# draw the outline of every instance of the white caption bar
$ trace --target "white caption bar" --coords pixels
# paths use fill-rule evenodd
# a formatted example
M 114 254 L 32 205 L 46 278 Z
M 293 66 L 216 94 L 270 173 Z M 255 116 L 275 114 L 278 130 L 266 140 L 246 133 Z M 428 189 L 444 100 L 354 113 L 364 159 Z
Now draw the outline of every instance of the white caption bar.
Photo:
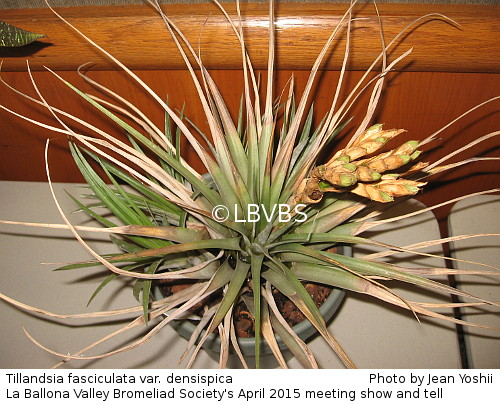
M 177 404 L 199 404 L 201 399 L 206 404 L 223 404 L 264 403 L 284 404 L 297 403 L 328 403 L 332 400 L 339 404 L 367 403 L 402 404 L 410 399 L 412 404 L 421 403 L 441 404 L 474 402 L 482 405 L 497 404 L 500 385 L 500 370 L 217 370 L 67 370 L 55 371 L 33 370 L 1 370 L 0 375 L 0 404 L 23 404 L 31 402 L 39 404 L 62 404 L 69 400 L 79 403 L 134 404 L 139 400 L 155 403 L 173 401 Z

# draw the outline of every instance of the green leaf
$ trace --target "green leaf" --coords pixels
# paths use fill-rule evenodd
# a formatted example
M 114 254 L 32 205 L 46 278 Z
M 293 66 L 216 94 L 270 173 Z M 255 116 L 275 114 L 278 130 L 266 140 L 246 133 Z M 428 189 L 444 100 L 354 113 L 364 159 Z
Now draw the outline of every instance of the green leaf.
M 90 298 L 87 304 L 87 307 L 91 302 L 103 288 L 105 286 L 111 281 L 118 277 L 119 275 L 115 273 L 112 273 L 105 278 L 96 289 Z M 144 264 L 140 263 L 139 264 L 135 264 L 123 267 L 124 270 L 131 271 L 137 268 L 141 268 L 144 267 Z M 135 286 L 134 287 L 133 294 L 136 295 Z M 139 280 L 136 284 L 136 286 L 138 282 L 143 282 L 143 280 Z M 99 261 L 97 264 L 101 264 Z M 137 296 L 136 297 L 138 300 Z
M 178 217 L 183 211 L 175 205 L 156 193 L 136 179 L 114 165 L 106 161 L 102 160 L 100 162 L 102 166 L 115 176 L 140 193 L 143 199 L 148 202 L 149 205 L 153 205 L 163 210 L 167 213 L 171 213 Z M 84 149 L 82 150 L 91 156 L 96 160 L 98 156 Z
M 93 218 L 98 221 L 102 224 L 108 227 L 113 227 L 117 226 L 117 225 L 98 214 L 87 206 L 82 203 L 75 197 L 68 193 L 67 193 L 70 198 L 84 211 L 92 218 Z
M 326 233 L 296 233 L 282 236 L 282 242 L 284 243 L 293 241 L 310 244 L 317 243 L 335 243 L 356 244 L 377 245 L 381 245 L 378 243 L 365 238 L 347 235 Z
M 270 269 L 261 275 L 265 278 L 277 288 L 293 302 L 315 327 L 325 339 L 332 349 L 336 352 L 339 357 L 347 367 L 354 368 L 355 366 L 341 347 L 329 331 L 322 315 L 309 294 L 296 275 L 291 272 L 289 268 L 279 261 L 268 262 Z
M 252 285 L 254 305 L 254 314 L 255 336 L 255 354 L 256 368 L 260 368 L 260 357 L 261 335 L 261 299 L 260 282 L 261 278 L 262 264 L 264 259 L 264 255 L 255 255 L 255 254 L 251 256 L 251 265 Z
M 110 238 L 113 243 L 119 248 L 124 251 L 129 253 L 132 252 L 136 252 L 142 250 L 142 249 L 143 248 L 136 244 L 122 239 L 113 235 L 110 235 Z
M 119 275 L 115 273 L 111 273 L 113 274 L 108 275 L 104 281 L 100 283 L 100 284 L 93 293 L 89 299 L 87 303 L 87 306 L 91 305 L 90 304 L 97 295 L 103 288 L 105 286 L 111 281 L 118 277 Z
M 142 297 L 143 313 L 146 324 L 149 319 L 149 308 L 152 280 L 146 280 L 143 280 L 142 287 Z M 157 260 L 150 265 L 145 273 L 148 274 L 155 274 L 161 264 L 162 260 Z
M 311 360 L 308 358 L 306 353 L 301 345 L 305 345 L 300 339 L 297 335 L 293 335 L 283 326 L 274 313 L 271 312 L 270 315 L 272 326 L 276 333 L 280 337 L 282 341 L 289 350 L 304 368 L 312 368 Z
M 218 116 L 222 124 L 224 131 L 224 141 L 226 142 L 230 158 L 243 180 L 246 182 L 248 166 L 247 157 L 237 129 L 234 125 L 228 110 L 218 89 L 210 75 L 205 73 L 206 80 L 213 96 L 214 108 L 217 107 Z M 220 150 L 219 157 L 223 157 L 224 149 Z
M 38 34 L 21 29 L 14 26 L 3 21 L 0 21 L 0 47 L 19 47 L 24 46 L 33 42 L 40 38 L 45 37 L 45 34 Z
M 211 204 L 216 205 L 221 203 L 219 196 L 207 186 L 205 182 L 197 177 L 175 157 L 165 151 L 129 124 L 124 121 L 80 90 L 65 80 L 64 83 L 92 105 L 120 126 L 159 157 L 164 160 L 167 164 L 177 171 L 192 184 L 194 188 L 198 190 L 209 200 Z
M 318 259 L 328 266 L 335 266 L 346 269 L 364 276 L 377 276 L 389 279 L 396 280 L 434 290 L 475 299 L 484 302 L 486 301 L 477 297 L 439 282 L 406 272 L 404 268 L 392 264 L 377 262 L 359 258 L 351 257 L 335 253 L 325 251 L 319 252 L 304 246 L 293 244 L 280 246 L 280 249 L 284 249 L 283 251 L 300 253 L 307 255 L 314 259 Z
M 130 199 L 124 201 L 117 197 L 116 192 L 111 189 L 92 168 L 76 145 L 70 143 L 70 150 L 77 165 L 85 179 L 96 195 L 114 215 L 120 219 L 124 224 L 135 224 L 152 225 L 151 221 L 146 218 L 134 204 L 131 205 Z M 161 241 L 149 238 L 130 236 L 130 239 L 146 248 L 156 248 L 170 244 L 166 241 Z M 119 187 L 118 191 L 122 190 L 109 172 L 107 172 L 114 184 Z
M 78 269 L 83 268 L 92 267 L 102 265 L 102 263 L 96 260 L 97 261 L 89 261 L 72 263 L 58 267 L 52 271 L 62 271 Z M 110 260 L 110 256 L 102 255 L 102 257 L 106 259 L 106 260 Z
M 148 249 L 133 253 L 129 253 L 113 257 L 117 260 L 125 261 L 149 257 L 157 257 L 175 253 L 186 252 L 195 250 L 216 249 L 231 250 L 240 251 L 240 238 L 236 237 L 235 238 L 221 239 L 209 239 L 170 245 L 160 248 Z
M 231 306 L 236 303 L 240 291 L 244 283 L 248 276 L 250 265 L 240 260 L 237 260 L 237 264 L 228 286 L 227 290 L 223 297 L 222 301 L 211 323 L 210 328 L 210 333 L 215 329 L 224 318 Z

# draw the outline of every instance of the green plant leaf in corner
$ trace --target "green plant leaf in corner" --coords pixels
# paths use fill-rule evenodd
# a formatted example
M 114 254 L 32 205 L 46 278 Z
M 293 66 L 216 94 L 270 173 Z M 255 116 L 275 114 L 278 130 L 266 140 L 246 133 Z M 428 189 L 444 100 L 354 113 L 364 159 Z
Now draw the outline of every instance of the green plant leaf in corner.
M 14 26 L 3 21 L 0 21 L 0 47 L 20 47 L 31 43 L 35 41 L 40 38 L 45 37 L 45 34 L 39 34 L 23 30 Z

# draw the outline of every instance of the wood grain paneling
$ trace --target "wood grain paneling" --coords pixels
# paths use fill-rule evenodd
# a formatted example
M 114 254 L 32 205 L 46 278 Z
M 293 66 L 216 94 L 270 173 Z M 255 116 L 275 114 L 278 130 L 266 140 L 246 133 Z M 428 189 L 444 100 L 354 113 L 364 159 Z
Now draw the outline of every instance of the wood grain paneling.
M 427 72 L 392 73 L 389 79 L 375 122 L 384 122 L 386 128 L 405 128 L 408 132 L 403 136 L 409 139 L 423 139 L 468 109 L 487 99 L 498 95 L 500 87 L 500 75 Z M 55 134 L 0 111 L 0 180 L 15 180 L 45 181 L 44 164 L 44 148 L 46 139 L 51 138 L 50 164 L 53 180 L 63 182 L 81 181 L 78 173 L 66 151 L 66 140 L 64 136 Z M 422 198 L 425 203 L 430 204 L 462 194 L 500 186 L 500 174 L 498 161 L 477 163 L 459 168 L 450 173 L 436 177 Z M 435 160 L 487 133 L 497 130 L 500 119 L 499 100 L 470 114 L 441 134 L 442 139 L 427 145 L 424 159 Z M 170 104 L 181 110 L 185 102 L 185 113 L 203 130 L 207 130 L 203 113 L 187 71 L 141 71 L 137 73 L 164 98 L 169 97 Z M 121 134 L 117 128 L 47 72 L 34 72 L 34 78 L 47 100 L 93 123 L 111 133 Z M 89 76 L 120 92 L 149 115 L 160 128 L 163 124 L 163 114 L 160 108 L 121 72 L 115 71 L 89 72 Z M 213 75 L 235 118 L 239 107 L 242 76 L 241 71 L 213 71 Z M 324 71 L 320 76 L 311 99 L 315 105 L 317 123 L 327 110 L 338 78 L 338 72 Z M 3 88 L 0 94 L 0 103 L 22 114 L 49 124 L 57 125 L 49 113 Z M 454 162 L 475 155 L 499 156 L 499 142 L 497 136 L 454 158 Z M 27 73 L 17 72 L 4 72 L 3 78 L 16 87 L 30 94 L 35 95 Z M 72 72 L 62 72 L 63 77 L 79 85 L 83 90 L 92 90 Z M 280 70 L 276 82 L 276 89 L 282 89 L 292 72 Z M 298 94 L 307 80 L 307 72 L 294 72 Z M 360 78 L 361 72 L 348 72 L 345 92 Z M 204 171 L 194 153 L 185 145 L 186 156 L 197 169 Z M 362 98 L 351 115 L 359 118 L 363 113 L 364 104 Z M 356 120 L 341 134 L 347 138 Z M 342 136 L 338 141 L 340 146 L 344 142 Z
M 405 35 L 392 51 L 392 56 L 396 57 L 413 47 L 413 52 L 402 66 L 407 70 L 423 71 L 498 72 L 500 68 L 499 7 L 489 6 L 430 4 L 379 4 L 379 9 L 383 19 L 383 30 L 387 41 L 417 18 L 430 13 L 442 13 L 456 21 L 460 29 L 442 21 L 435 21 L 438 17 L 423 19 L 409 35 Z M 82 31 L 133 69 L 182 69 L 183 63 L 160 18 L 152 8 L 145 6 L 72 7 L 59 9 L 60 13 Z M 47 38 L 27 48 L 11 49 L 0 49 L 0 58 L 4 60 L 3 70 L 24 70 L 26 57 L 34 70 L 42 70 L 44 64 L 54 70 L 74 70 L 82 63 L 94 61 L 99 70 L 115 69 L 114 65 L 88 44 L 47 9 L 1 10 L 2 19 L 25 29 L 46 34 Z M 277 36 L 277 63 L 280 68 L 298 70 L 310 68 L 325 42 L 346 9 L 346 4 L 299 3 L 277 4 L 276 20 Z M 225 18 L 213 4 L 176 5 L 164 6 L 166 12 L 194 45 L 199 43 L 204 62 L 210 69 L 241 69 L 240 48 Z M 372 5 L 362 4 L 356 6 L 355 17 L 367 17 L 353 22 L 352 48 L 349 68 L 353 70 L 366 69 L 379 54 L 381 47 L 377 16 Z M 243 21 L 249 52 L 257 68 L 264 68 L 267 61 L 267 5 L 250 3 L 242 5 Z M 323 68 L 336 70 L 341 66 L 345 36 L 342 32 L 342 39 L 336 44 Z M 235 17 L 235 6 L 225 4 L 231 16 Z
M 411 32 L 392 53 L 393 58 L 414 45 L 414 52 L 403 65 L 405 72 L 391 74 L 375 121 L 385 123 L 386 127 L 407 128 L 406 139 L 422 139 L 465 111 L 488 98 L 500 95 L 500 48 L 498 32 L 499 8 L 494 6 L 412 5 L 380 4 L 384 33 L 388 39 L 418 16 L 434 11 L 443 12 L 463 25 L 460 30 L 440 21 L 431 21 Z M 163 123 L 163 112 L 141 89 L 60 21 L 48 10 L 2 10 L 2 19 L 26 29 L 46 33 L 48 37 L 43 43 L 28 48 L 3 50 L 3 78 L 23 92 L 35 95 L 26 70 L 26 58 L 34 70 L 34 78 L 48 101 L 94 123 L 108 132 L 123 135 L 117 128 L 42 68 L 45 64 L 85 90 L 94 90 L 80 81 L 74 70 L 81 64 L 93 60 L 96 64 L 90 76 L 124 95 L 144 111 L 161 127 Z M 132 68 L 165 99 L 168 94 L 170 104 L 180 110 L 184 104 L 187 116 L 206 131 L 205 119 L 192 82 L 157 15 L 147 6 L 65 8 L 60 10 L 69 20 Z M 44 147 L 47 138 L 51 139 L 49 160 L 53 180 L 61 182 L 77 182 L 82 180 L 68 153 L 66 138 L 0 111 L 0 180 L 45 181 Z M 299 95 L 307 79 L 307 71 L 346 5 L 316 4 L 277 4 L 277 64 L 280 69 L 276 81 L 276 92 L 281 91 L 293 70 Z M 238 47 L 228 25 L 211 4 L 166 6 L 165 10 L 195 44 L 199 43 L 204 62 L 214 70 L 213 74 L 235 118 L 239 107 L 242 85 Z M 499 161 L 488 161 L 462 167 L 435 178 L 420 199 L 430 205 L 464 194 L 500 186 Z M 435 160 L 485 134 L 499 129 L 500 109 L 498 100 L 469 115 L 442 133 L 442 140 L 426 146 L 425 159 Z M 371 18 L 355 22 L 350 68 L 346 83 L 346 91 L 360 78 L 362 69 L 372 62 L 380 47 L 376 18 L 372 7 L 363 5 L 360 14 Z M 264 4 L 244 4 L 243 13 L 249 51 L 257 68 L 265 67 L 267 48 L 267 10 Z M 333 50 L 319 77 L 310 101 L 314 101 L 317 123 L 327 110 L 338 79 L 342 41 Z M 51 114 L 1 86 L 0 103 L 24 115 L 56 126 Z M 454 158 L 455 161 L 474 155 L 499 156 L 499 144 L 497 136 Z M 198 170 L 205 171 L 191 149 L 184 143 L 185 158 Z M 363 98 L 352 113 L 358 119 L 363 113 Z M 345 139 L 354 125 L 355 121 L 343 133 Z M 443 219 L 447 208 L 435 212 Z M 228 6 L 233 16 L 235 9 Z

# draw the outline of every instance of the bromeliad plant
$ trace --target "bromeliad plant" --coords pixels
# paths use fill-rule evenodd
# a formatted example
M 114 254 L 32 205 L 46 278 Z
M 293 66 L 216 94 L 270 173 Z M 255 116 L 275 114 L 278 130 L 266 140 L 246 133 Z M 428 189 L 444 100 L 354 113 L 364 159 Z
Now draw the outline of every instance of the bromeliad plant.
M 128 133 L 127 143 L 79 118 L 48 104 L 40 93 L 33 101 L 46 107 L 59 123 L 60 127 L 34 123 L 69 137 L 71 153 L 92 192 L 93 202 L 86 204 L 74 198 L 79 208 L 101 223 L 102 229 L 72 225 L 60 208 L 65 225 L 96 260 L 68 265 L 65 269 L 102 265 L 111 271 L 93 295 L 105 289 L 107 284 L 118 277 L 128 277 L 135 281 L 132 293 L 143 303 L 136 309 L 138 318 L 119 331 L 138 327 L 148 322 L 158 323 L 139 340 L 117 350 L 97 356 L 85 356 L 85 352 L 111 335 L 72 355 L 58 353 L 64 360 L 98 358 L 131 349 L 148 340 L 166 324 L 185 316 L 202 301 L 205 311 L 197 316 L 199 323 L 189 344 L 192 364 L 204 341 L 216 330 L 220 334 L 221 354 L 220 366 L 225 367 L 230 345 L 247 365 L 240 351 L 233 321 L 235 308 L 244 300 L 254 321 L 256 366 L 260 363 L 261 340 L 265 340 L 282 366 L 286 365 L 276 340 L 276 332 L 305 367 L 317 367 L 317 362 L 307 345 L 296 335 L 277 308 L 274 292 L 279 291 L 294 303 L 319 332 L 347 367 L 355 366 L 332 335 L 303 283 L 313 282 L 372 296 L 420 315 L 466 324 L 434 311 L 440 306 L 407 300 L 384 285 L 385 280 L 398 280 L 409 284 L 476 300 L 477 305 L 494 304 L 433 280 L 429 276 L 448 274 L 447 268 L 412 269 L 374 260 L 345 256 L 330 249 L 340 244 L 383 245 L 391 254 L 405 250 L 361 237 L 361 233 L 381 223 L 369 220 L 400 199 L 417 194 L 423 187 L 428 176 L 457 165 L 440 166 L 444 160 L 431 164 L 418 161 L 420 147 L 434 139 L 438 132 L 421 141 L 410 141 L 391 148 L 403 130 L 384 130 L 380 124 L 370 125 L 387 74 L 409 51 L 391 63 L 386 62 L 388 50 L 408 28 L 381 50 L 380 55 L 348 96 L 341 101 L 342 79 L 338 85 L 330 109 L 319 125 L 313 129 L 312 111 L 307 102 L 320 65 L 331 46 L 344 31 L 349 39 L 354 1 L 349 7 L 316 59 L 300 101 L 295 99 L 292 80 L 279 98 L 274 95 L 274 4 L 269 3 L 269 47 L 267 77 L 263 92 L 246 50 L 238 5 L 238 20 L 232 19 L 218 2 L 213 1 L 225 15 L 241 46 L 244 85 L 241 109 L 236 123 L 231 117 L 216 84 L 191 45 L 156 2 L 150 2 L 160 14 L 192 77 L 209 127 L 209 135 L 196 134 L 196 126 L 168 104 L 124 65 L 61 17 L 65 22 L 118 65 L 162 106 L 166 114 L 166 130 L 162 131 L 142 112 L 124 98 L 82 74 L 85 79 L 118 100 L 118 106 L 88 94 L 60 78 L 74 92 Z M 371 88 L 372 93 L 366 115 L 345 148 L 336 151 L 326 163 L 320 164 L 318 158 L 324 149 L 333 150 L 333 138 L 342 131 L 359 94 Z M 77 234 L 81 230 L 110 233 L 112 242 L 122 250 L 121 254 L 99 255 Z M 153 282 L 185 280 L 190 286 L 162 299 L 152 300 Z M 185 138 L 200 158 L 208 176 L 196 171 L 182 158 L 180 137 Z M 89 133 L 78 133 L 66 123 L 68 119 L 83 125 Z M 37 311 L 42 311 L 3 296 L 6 301 Z M 345 72 L 349 51 L 347 46 L 341 77 Z M 103 206 L 116 220 L 98 212 Z M 382 70 L 374 76 L 370 74 L 380 62 Z M 91 161 L 98 164 L 103 171 L 99 176 Z M 128 310 L 105 312 L 108 316 L 123 313 Z M 460 305 L 443 303 L 442 308 Z M 208 147 L 195 135 L 202 135 Z
M 30 32 L 24 30 L 7 23 L 3 21 L 0 21 L 0 47 L 19 47 L 27 45 L 39 39 L 44 37 L 46 35 Z

